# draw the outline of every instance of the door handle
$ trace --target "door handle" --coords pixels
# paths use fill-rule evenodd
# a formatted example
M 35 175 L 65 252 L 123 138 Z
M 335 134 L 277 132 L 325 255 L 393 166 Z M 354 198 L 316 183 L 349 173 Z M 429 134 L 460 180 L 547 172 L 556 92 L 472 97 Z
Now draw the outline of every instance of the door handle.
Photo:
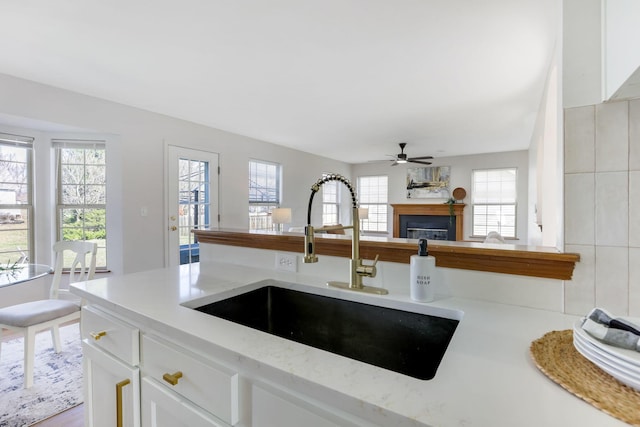
M 116 407 L 117 415 L 116 419 L 117 423 L 117 427 L 123 427 L 123 403 L 122 390 L 126 385 L 130 384 L 130 379 L 126 379 L 116 384 Z

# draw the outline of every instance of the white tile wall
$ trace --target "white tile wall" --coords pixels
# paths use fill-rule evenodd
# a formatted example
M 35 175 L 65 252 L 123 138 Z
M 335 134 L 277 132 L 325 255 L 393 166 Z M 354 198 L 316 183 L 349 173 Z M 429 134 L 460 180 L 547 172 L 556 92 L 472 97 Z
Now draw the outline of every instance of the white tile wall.
M 596 172 L 609 171 L 623 171 L 628 170 L 629 141 L 628 122 L 628 102 L 615 102 L 596 105 L 595 150 L 596 159 L 595 157 Z
M 640 99 L 630 101 L 629 106 L 629 170 L 634 171 L 640 170 Z
M 581 261 L 577 264 L 572 281 L 565 282 L 564 299 L 564 311 L 573 314 L 584 314 L 595 306 L 601 306 L 616 314 L 640 316 L 640 99 L 574 108 L 565 110 L 565 251 L 581 253 Z M 590 169 L 591 161 L 588 153 L 581 152 L 577 147 L 590 147 L 593 142 L 595 148 L 594 169 Z
M 640 171 L 632 171 L 629 172 L 629 240 L 629 247 L 640 247 Z
M 629 302 L 629 316 L 640 317 L 640 248 L 629 248 L 629 290 L 628 294 Z
M 595 306 L 595 245 L 565 245 L 565 251 L 575 253 L 580 253 L 580 262 L 576 264 L 574 271 L 572 280 L 565 282 L 564 293 L 564 311 L 569 313 L 580 314 L 585 314 Z
M 587 106 L 578 108 L 566 109 L 565 114 L 564 146 L 565 152 L 565 173 L 595 172 L 595 106 Z
M 629 194 L 628 187 L 628 172 L 604 172 L 595 174 L 595 229 L 596 237 L 595 241 L 596 245 L 622 246 L 628 246 L 629 238 L 628 215 Z
M 595 251 L 595 289 L 596 293 L 595 298 L 596 306 L 604 307 L 609 311 L 616 314 L 628 314 L 629 300 L 628 301 L 629 278 L 628 248 L 622 247 L 596 246 Z
M 565 240 L 566 244 L 591 245 L 595 244 L 595 173 L 575 173 L 565 175 L 565 214 L 567 218 L 571 218 L 571 220 L 565 222 Z

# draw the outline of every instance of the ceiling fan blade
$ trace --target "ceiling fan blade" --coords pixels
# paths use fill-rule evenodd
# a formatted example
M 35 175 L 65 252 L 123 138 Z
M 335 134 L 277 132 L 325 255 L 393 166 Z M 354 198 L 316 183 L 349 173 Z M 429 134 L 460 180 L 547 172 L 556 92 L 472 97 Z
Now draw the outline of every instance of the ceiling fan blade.
M 414 160 L 424 160 L 433 159 L 433 156 L 421 156 L 417 157 L 412 157 L 408 159 L 409 161 Z
M 391 166 L 395 166 L 399 164 L 397 163 L 399 162 L 395 161 L 391 164 Z
M 421 164 L 427 165 L 431 165 L 432 163 L 433 162 L 428 162 L 412 159 L 408 159 L 409 162 Z

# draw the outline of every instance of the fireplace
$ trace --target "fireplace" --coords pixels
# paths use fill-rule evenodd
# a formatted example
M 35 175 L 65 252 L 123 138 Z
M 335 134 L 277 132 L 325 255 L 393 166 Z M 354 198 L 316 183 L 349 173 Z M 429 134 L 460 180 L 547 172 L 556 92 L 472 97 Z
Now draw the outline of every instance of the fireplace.
M 394 211 L 394 216 L 393 227 L 394 225 L 393 237 L 412 238 L 412 239 L 425 238 L 433 240 L 462 240 L 463 232 L 463 212 L 465 204 L 460 203 L 452 206 L 454 212 L 451 216 L 450 205 L 446 204 L 392 204 Z
M 414 239 L 425 238 L 432 240 L 455 240 L 456 234 L 455 219 L 448 216 L 434 215 L 400 215 L 400 237 L 410 238 Z

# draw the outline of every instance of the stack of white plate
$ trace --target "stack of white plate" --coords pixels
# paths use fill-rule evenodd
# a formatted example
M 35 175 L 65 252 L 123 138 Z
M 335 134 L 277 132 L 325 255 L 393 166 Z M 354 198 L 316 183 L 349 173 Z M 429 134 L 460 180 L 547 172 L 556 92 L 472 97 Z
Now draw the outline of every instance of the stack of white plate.
M 578 320 L 574 325 L 573 334 L 573 342 L 577 351 L 600 368 L 621 382 L 637 390 L 640 390 L 640 353 L 635 351 L 615 347 L 604 343 L 593 337 L 581 328 L 582 320 Z M 634 319 L 637 325 L 638 319 Z

